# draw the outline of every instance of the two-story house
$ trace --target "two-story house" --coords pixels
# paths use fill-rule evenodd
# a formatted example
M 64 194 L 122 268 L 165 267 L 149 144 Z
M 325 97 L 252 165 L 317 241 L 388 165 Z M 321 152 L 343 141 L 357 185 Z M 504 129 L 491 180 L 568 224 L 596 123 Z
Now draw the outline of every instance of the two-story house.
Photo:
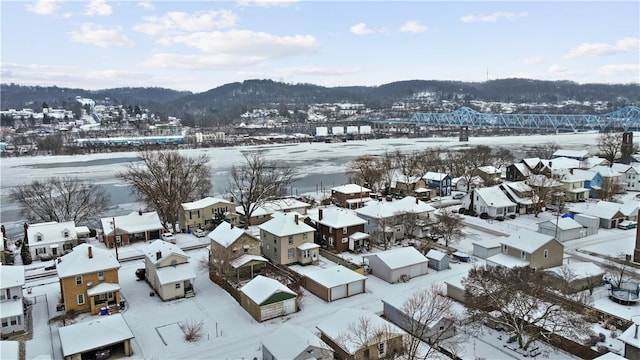
M 234 204 L 228 201 L 219 198 L 211 197 L 207 197 L 196 201 L 184 203 L 182 203 L 179 215 L 179 223 L 181 232 L 188 232 L 197 229 L 212 230 L 217 221 L 223 220 L 231 224 L 238 225 L 238 216 L 236 213 Z
M 213 266 L 210 268 L 210 272 L 216 271 L 223 272 L 228 275 L 234 272 L 240 273 L 241 268 L 249 268 L 251 275 L 256 270 L 263 266 L 266 259 L 261 257 L 261 241 L 245 230 L 224 221 L 206 236 L 211 240 L 210 255 L 210 262 Z M 235 261 L 243 256 L 243 260 Z M 233 265 L 240 265 L 239 267 Z
M 499 186 L 495 186 L 491 187 L 474 189 L 470 196 L 463 198 L 462 202 L 464 207 L 474 211 L 478 214 L 486 213 L 489 218 L 505 218 L 516 214 L 517 204 L 510 200 L 508 196 L 501 190 Z
M 532 173 L 528 166 L 522 162 L 520 163 L 515 163 L 507 166 L 505 176 L 506 181 L 523 181 L 527 179 Z
M 570 202 L 576 202 L 583 201 L 589 198 L 589 189 L 585 188 L 584 183 L 585 181 L 583 177 L 575 175 L 571 172 L 565 172 L 560 181 L 563 185 L 564 194 L 566 200 Z
M 26 327 L 24 311 L 23 296 L 23 287 L 25 283 L 24 266 L 14 266 L 0 265 L 0 315 L 1 321 L 0 334 L 4 336 L 14 333 L 25 331 Z
M 276 264 L 287 265 L 296 263 L 305 264 L 317 263 L 319 260 L 319 245 L 314 243 L 314 237 L 315 229 L 304 222 L 301 215 L 295 212 L 287 213 L 274 213 L 272 219 L 258 226 L 260 230 L 260 239 L 262 243 L 262 254 Z
M 475 173 L 483 180 L 485 186 L 492 186 L 500 183 L 501 181 L 502 171 L 494 166 L 488 165 L 486 166 L 482 166 L 477 168 Z
M 424 187 L 436 190 L 435 191 L 438 196 L 447 196 L 451 194 L 451 187 L 452 179 L 448 174 L 436 172 L 427 172 L 422 176 L 421 180 L 416 187 Z
M 509 199 L 516 204 L 516 212 L 520 214 L 529 214 L 534 213 L 536 204 L 539 204 L 541 201 L 538 196 L 534 194 L 533 189 L 523 181 L 519 181 L 515 182 L 506 182 L 498 186 Z
M 354 184 L 347 184 L 331 188 L 331 199 L 332 203 L 340 207 L 350 209 L 356 209 L 365 205 L 368 201 L 372 200 L 370 196 L 371 194 L 371 190 L 360 185 Z
M 562 265 L 564 246 L 552 236 L 546 235 L 526 229 L 522 229 L 515 232 L 508 237 L 498 239 L 501 245 L 501 252 L 486 259 L 488 264 L 493 265 L 499 265 L 507 267 L 528 267 L 541 270 Z
M 115 245 L 120 246 L 128 245 L 135 242 L 143 242 L 156 239 L 160 239 L 161 234 L 164 232 L 164 227 L 161 222 L 157 212 L 149 212 L 145 213 L 140 211 L 134 212 L 127 215 L 112 217 L 101 218 L 102 236 L 102 240 L 108 248 L 113 248 Z
M 66 311 L 89 312 L 95 315 L 102 311 L 102 308 L 117 308 L 120 303 L 120 289 L 118 273 L 120 266 L 119 262 L 111 252 L 88 244 L 80 244 L 67 254 L 58 259 L 56 268 L 59 279 L 63 304 Z
M 42 254 L 51 257 L 56 257 L 61 255 L 65 250 L 69 250 L 78 244 L 77 230 L 74 221 L 60 222 L 50 222 L 28 225 L 27 230 L 27 234 L 29 246 L 29 250 L 33 259 L 39 259 Z
M 349 210 L 337 207 L 328 207 L 326 208 L 318 208 L 317 211 L 309 212 L 307 220 L 312 226 L 315 226 L 316 243 L 338 252 L 343 252 L 349 250 L 354 251 L 361 248 L 364 244 L 361 237 L 356 238 L 351 235 L 358 233 L 364 233 L 364 225 L 366 221 L 356 215 L 356 214 Z
M 156 240 L 145 248 L 145 275 L 148 282 L 162 300 L 164 301 L 187 297 L 191 297 L 195 295 L 193 284 L 196 276 L 192 266 L 189 262 L 189 256 L 179 247 L 166 241 Z

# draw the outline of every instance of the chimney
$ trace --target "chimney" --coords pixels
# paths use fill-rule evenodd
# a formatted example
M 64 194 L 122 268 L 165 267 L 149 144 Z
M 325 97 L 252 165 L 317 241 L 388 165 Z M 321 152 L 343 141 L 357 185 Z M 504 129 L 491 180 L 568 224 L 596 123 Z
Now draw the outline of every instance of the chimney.
M 324 219 L 323 218 L 323 209 L 319 209 L 318 212 L 319 221 L 320 220 Z
M 634 339 L 638 339 L 638 331 L 640 324 L 637 324 L 636 322 L 635 327 Z
M 230 223 L 230 228 L 233 229 L 234 228 L 234 224 L 232 223 Z
M 295 214 L 294 217 L 295 224 L 298 225 L 299 218 L 298 214 Z
M 60 256 L 59 258 L 58 256 L 57 261 L 58 264 L 61 263 L 62 258 Z
M 92 249 L 92 248 L 90 245 L 88 248 L 88 256 L 89 258 L 93 258 Z
M 141 209 L 140 209 L 138 213 L 141 217 L 143 213 Z
M 162 258 L 162 254 L 161 251 L 157 251 L 156 254 L 156 260 L 160 260 Z
M 419 200 L 416 196 L 415 200 L 415 204 L 418 205 L 419 204 Z

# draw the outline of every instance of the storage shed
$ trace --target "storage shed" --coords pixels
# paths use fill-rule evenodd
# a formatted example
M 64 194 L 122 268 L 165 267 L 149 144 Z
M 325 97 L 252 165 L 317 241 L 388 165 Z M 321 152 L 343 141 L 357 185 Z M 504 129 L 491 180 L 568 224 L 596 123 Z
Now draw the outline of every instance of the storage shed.
M 495 238 L 493 239 L 489 239 L 478 242 L 473 242 L 473 255 L 483 259 L 486 259 L 497 254 L 501 252 L 501 247 L 500 238 Z
M 446 285 L 446 290 L 447 296 L 451 298 L 464 304 L 465 302 L 465 291 L 464 286 L 462 283 L 463 278 L 466 277 L 466 273 L 465 275 L 455 276 L 457 277 L 450 278 L 444 281 Z
M 580 238 L 586 236 L 586 231 L 580 223 L 569 217 L 563 217 L 553 220 L 545 221 L 538 224 L 538 232 L 547 235 L 554 236 L 557 240 L 562 242 Z
M 65 360 L 79 360 L 88 356 L 93 359 L 96 350 L 104 349 L 108 349 L 112 352 L 120 352 L 127 356 L 133 355 L 131 340 L 134 336 L 121 314 L 112 314 L 114 315 L 102 316 L 87 321 L 58 328 L 62 352 Z
M 329 302 L 365 292 L 365 287 L 366 277 L 341 265 L 339 265 L 305 274 L 305 288 L 325 301 Z
M 426 255 L 428 262 L 428 267 L 434 269 L 438 271 L 445 270 L 449 268 L 449 256 L 443 252 L 433 249 L 431 249 Z
M 413 247 L 403 247 L 372 254 L 364 256 L 369 262 L 369 269 L 375 276 L 384 280 L 390 283 L 395 283 L 399 281 L 407 281 L 411 278 L 427 274 L 428 272 L 428 259 Z
M 239 289 L 241 306 L 250 313 L 253 318 L 259 322 L 297 312 L 296 302 L 297 294 L 286 286 L 275 280 L 261 275 L 259 275 Z

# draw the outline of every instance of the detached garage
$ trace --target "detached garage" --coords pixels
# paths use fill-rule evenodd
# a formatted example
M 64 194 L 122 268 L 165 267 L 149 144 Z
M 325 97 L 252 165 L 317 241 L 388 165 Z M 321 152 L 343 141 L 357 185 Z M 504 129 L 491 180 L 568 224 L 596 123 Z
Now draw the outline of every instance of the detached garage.
M 296 303 L 297 294 L 286 286 L 275 280 L 264 276 L 259 275 L 239 289 L 240 293 L 241 306 L 250 313 L 253 318 L 259 322 L 297 312 Z
M 79 360 L 86 357 L 93 358 L 96 356 L 96 351 L 104 349 L 108 350 L 112 356 L 120 357 L 121 355 L 128 356 L 132 355 L 131 341 L 134 337 L 130 329 L 121 314 L 115 314 L 113 315 L 101 316 L 89 321 L 66 326 L 59 328 L 59 334 L 63 355 L 65 360 Z
M 336 266 L 316 271 L 306 274 L 305 283 L 305 288 L 325 301 L 329 302 L 365 292 L 365 287 L 366 277 L 341 265 Z
M 375 276 L 384 280 L 390 283 L 395 283 L 399 281 L 407 281 L 411 278 L 427 274 L 428 272 L 428 259 L 413 247 L 403 247 L 372 254 L 364 256 L 369 262 L 369 269 Z

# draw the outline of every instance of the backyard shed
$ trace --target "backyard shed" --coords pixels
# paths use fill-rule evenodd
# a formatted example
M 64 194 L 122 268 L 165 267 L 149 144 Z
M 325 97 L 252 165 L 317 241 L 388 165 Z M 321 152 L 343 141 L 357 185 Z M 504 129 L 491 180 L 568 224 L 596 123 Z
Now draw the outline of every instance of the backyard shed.
M 297 312 L 296 303 L 297 294 L 286 286 L 275 280 L 261 275 L 259 275 L 240 288 L 240 294 L 241 306 L 250 313 L 253 318 L 260 322 L 293 313 Z
M 461 303 L 465 304 L 465 291 L 464 286 L 462 283 L 462 279 L 467 275 L 462 275 L 451 278 L 444 281 L 446 285 L 446 292 L 447 296 Z
M 575 239 L 586 236 L 586 232 L 581 224 L 575 220 L 569 217 L 564 217 L 553 220 L 545 221 L 538 224 L 538 232 L 547 235 L 554 236 L 557 240 L 562 242 Z
M 497 254 L 501 252 L 501 244 L 498 237 L 497 238 L 489 239 L 478 242 L 473 242 L 473 255 L 483 259 L 486 259 Z
M 413 247 L 404 247 L 380 252 L 364 256 L 369 262 L 369 269 L 375 276 L 384 280 L 390 283 L 395 283 L 399 281 L 407 281 L 411 278 L 427 274 L 428 272 L 428 259 Z
M 65 360 L 79 360 L 89 356 L 94 359 L 95 351 L 102 349 L 109 349 L 111 353 L 118 352 L 130 357 L 133 353 L 131 343 L 134 336 L 126 322 L 121 314 L 112 314 L 114 315 L 102 316 L 87 321 L 58 328 L 62 352 Z
M 305 288 L 325 301 L 329 302 L 365 292 L 365 287 L 366 277 L 341 265 L 320 270 L 311 272 L 305 275 Z
M 433 249 L 431 249 L 426 255 L 428 262 L 428 267 L 434 269 L 438 271 L 444 270 L 449 268 L 449 256 L 443 252 Z

